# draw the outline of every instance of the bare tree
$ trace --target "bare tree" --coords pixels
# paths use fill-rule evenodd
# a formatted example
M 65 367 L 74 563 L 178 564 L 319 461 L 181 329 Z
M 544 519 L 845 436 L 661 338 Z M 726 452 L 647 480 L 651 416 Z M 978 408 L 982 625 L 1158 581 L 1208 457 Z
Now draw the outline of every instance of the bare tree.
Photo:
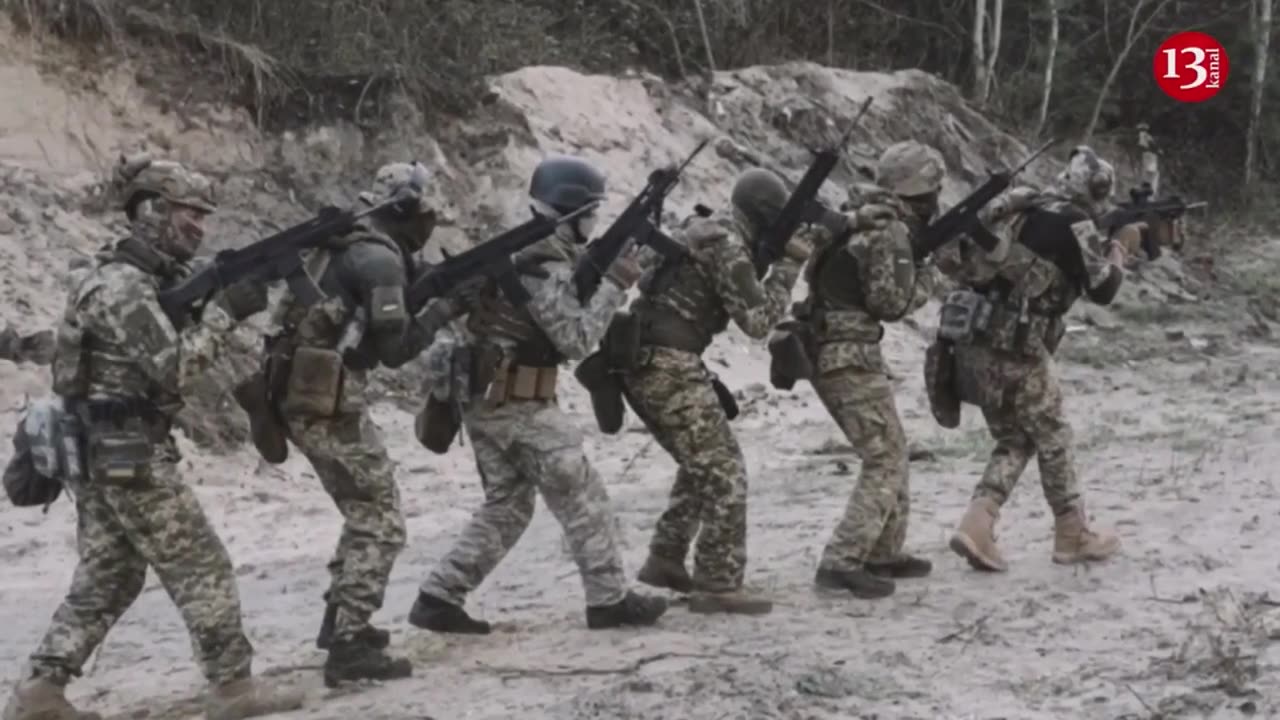
M 987 65 L 985 55 L 985 35 L 987 8 L 986 0 L 975 0 L 975 5 L 971 39 L 972 48 L 973 86 L 973 98 L 981 103 L 985 89 L 989 87 L 989 81 L 987 77 Z
M 1273 0 L 1254 0 L 1251 4 L 1251 28 L 1253 39 L 1255 68 L 1252 76 L 1251 103 L 1246 142 L 1246 152 L 1243 180 L 1247 191 L 1252 185 L 1256 171 L 1259 135 L 1264 95 L 1270 35 L 1272 26 Z
M 1059 40 L 1059 27 L 1058 4 L 1057 0 L 1046 0 L 1049 13 L 1050 26 L 1046 59 L 1042 83 L 1042 94 L 1034 132 L 1038 135 L 1042 134 L 1047 121 L 1048 112 L 1053 86 L 1053 79 Z
M 1159 0 L 1145 19 L 1139 22 L 1139 18 L 1144 7 L 1148 5 L 1147 0 L 1137 0 L 1132 10 L 1123 44 L 1112 65 L 1100 89 L 1082 140 L 1087 143 L 1091 140 L 1101 114 L 1102 107 L 1113 84 L 1136 42 L 1145 32 L 1154 18 L 1161 13 L 1171 0 Z

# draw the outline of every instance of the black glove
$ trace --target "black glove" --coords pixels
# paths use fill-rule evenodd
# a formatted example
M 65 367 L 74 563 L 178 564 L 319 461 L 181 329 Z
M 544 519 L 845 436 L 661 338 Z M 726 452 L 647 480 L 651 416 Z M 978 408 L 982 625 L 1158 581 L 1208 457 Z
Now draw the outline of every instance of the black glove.
M 266 309 L 268 305 L 268 295 L 266 287 L 261 284 L 248 281 L 240 281 L 225 288 L 222 293 L 221 304 L 236 321 L 240 321 Z

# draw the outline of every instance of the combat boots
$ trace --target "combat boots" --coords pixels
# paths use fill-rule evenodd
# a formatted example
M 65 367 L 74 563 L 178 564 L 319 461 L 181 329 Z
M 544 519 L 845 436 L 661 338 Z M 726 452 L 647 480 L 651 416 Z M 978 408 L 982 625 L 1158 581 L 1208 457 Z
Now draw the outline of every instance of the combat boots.
M 664 588 L 683 594 L 687 594 L 693 591 L 693 581 L 683 564 L 669 559 L 650 554 L 638 574 L 637 580 L 653 587 Z
M 18 683 L 13 692 L 0 717 L 4 720 L 101 720 L 102 716 L 98 713 L 78 711 L 65 697 L 65 686 L 46 678 L 32 677 Z
M 330 596 L 327 591 L 324 595 L 326 607 L 321 626 L 316 638 L 316 648 L 326 651 L 330 647 L 335 626 L 338 609 L 338 604 L 328 602 Z M 390 640 L 390 632 L 386 630 L 367 625 L 359 634 L 367 644 L 379 649 L 388 647 Z
M 589 629 L 609 629 L 627 626 L 653 626 L 667 610 L 668 604 L 665 598 L 643 595 L 629 590 L 622 600 L 611 605 L 604 606 L 586 607 L 586 620 Z
M 420 592 L 409 614 L 409 622 L 416 627 L 442 633 L 467 634 L 488 634 L 492 631 L 490 623 L 471 618 L 463 608 L 431 595 Z
M 866 567 L 848 570 L 819 568 L 815 575 L 815 585 L 827 589 L 847 591 L 855 597 L 862 599 L 877 599 L 890 596 L 896 591 L 896 585 L 891 579 L 872 572 Z
M 1052 559 L 1054 563 L 1067 564 L 1106 560 L 1119 550 L 1119 539 L 1114 534 L 1091 530 L 1088 526 L 1084 508 L 1080 503 L 1072 506 L 1064 513 L 1055 517 L 1055 535 Z
M 696 590 L 690 595 L 688 608 L 691 613 L 702 614 L 719 614 L 764 615 L 772 612 L 773 602 L 768 598 L 744 588 L 739 588 L 734 590 L 721 591 Z
M 875 575 L 891 578 L 923 578 L 931 574 L 932 564 L 929 560 L 911 555 L 904 554 L 885 562 L 865 562 L 866 571 Z
M 206 698 L 205 720 L 239 720 L 295 710 L 301 708 L 305 697 L 303 691 L 283 686 L 259 677 L 249 677 L 211 687 Z
M 1008 566 L 996 545 L 994 534 L 994 525 L 999 516 L 1000 506 L 990 498 L 979 497 L 972 500 L 950 542 L 950 549 L 967 560 L 971 567 L 978 570 L 993 572 L 1007 572 Z
M 399 658 L 388 655 L 385 649 L 374 647 L 358 636 L 350 639 L 336 639 L 332 642 L 323 670 L 324 682 L 327 687 L 334 688 L 344 682 L 367 680 L 375 680 L 382 681 L 412 677 L 412 666 L 408 658 Z

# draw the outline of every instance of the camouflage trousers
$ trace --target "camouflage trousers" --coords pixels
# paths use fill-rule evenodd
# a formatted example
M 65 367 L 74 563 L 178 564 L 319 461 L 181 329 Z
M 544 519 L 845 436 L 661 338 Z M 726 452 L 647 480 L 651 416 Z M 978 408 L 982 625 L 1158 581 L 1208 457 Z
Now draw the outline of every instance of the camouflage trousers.
M 180 611 L 204 674 L 211 683 L 219 684 L 250 676 L 253 649 L 243 630 L 240 603 L 232 562 L 191 489 L 179 479 L 175 463 L 166 458 L 151 461 L 150 479 L 127 486 L 88 484 L 76 491 L 78 561 L 69 592 L 54 614 L 51 625 L 31 660 L 33 673 L 62 684 L 79 674 L 85 661 L 143 590 L 148 567 L 153 568 L 159 580 Z
M 460 606 L 500 563 L 531 523 L 538 493 L 561 526 L 579 572 L 587 606 L 597 607 L 615 604 L 625 597 L 628 587 L 605 484 L 586 458 L 582 433 L 553 401 L 516 400 L 495 407 L 483 400 L 464 411 L 464 424 L 472 442 L 485 498 L 466 525 L 455 544 L 420 587 L 422 592 Z
M 290 439 L 307 458 L 344 520 L 337 547 L 327 567 L 330 574 L 329 602 L 338 606 L 334 629 L 335 640 L 347 640 L 370 624 L 371 617 L 382 605 L 394 562 L 406 544 L 406 530 L 393 464 L 388 455 L 379 430 L 366 412 L 340 414 L 331 418 L 289 418 Z
M 1045 498 L 1055 514 L 1061 514 L 1075 505 L 1081 496 L 1074 464 L 1072 430 L 1065 416 L 1062 392 L 1055 375 L 1051 358 L 1038 359 L 1019 356 L 982 346 L 961 346 L 957 353 L 957 377 L 976 386 L 971 389 L 961 388 L 961 396 L 967 400 L 976 399 L 996 443 L 981 480 L 974 493 L 975 498 L 989 498 L 1002 505 L 1007 500 L 1032 457 L 1037 459 Z
M 711 383 L 711 376 L 697 356 L 677 351 L 655 350 L 651 362 L 624 377 L 627 399 L 660 445 L 679 465 L 666 510 L 659 516 L 649 548 L 652 555 L 683 563 L 696 536 L 693 579 L 699 588 L 713 591 L 734 590 L 743 586 L 747 556 L 747 475 L 745 459 Z
M 890 378 L 884 370 L 846 367 L 824 373 L 814 378 L 812 383 L 821 401 L 843 432 L 861 461 L 860 475 L 842 516 L 821 555 L 820 568 L 832 570 L 855 570 L 869 562 L 886 563 L 901 556 L 907 533 L 910 507 L 908 452 L 905 433 L 897 411 Z

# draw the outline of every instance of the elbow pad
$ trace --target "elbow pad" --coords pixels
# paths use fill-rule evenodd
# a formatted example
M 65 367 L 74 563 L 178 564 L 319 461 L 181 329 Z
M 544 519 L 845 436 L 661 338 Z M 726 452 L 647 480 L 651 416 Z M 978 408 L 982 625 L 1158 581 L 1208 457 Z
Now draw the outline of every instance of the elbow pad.
M 368 305 L 368 331 L 374 335 L 399 334 L 405 329 L 408 318 L 404 297 L 404 288 L 400 286 L 378 286 L 370 289 Z

